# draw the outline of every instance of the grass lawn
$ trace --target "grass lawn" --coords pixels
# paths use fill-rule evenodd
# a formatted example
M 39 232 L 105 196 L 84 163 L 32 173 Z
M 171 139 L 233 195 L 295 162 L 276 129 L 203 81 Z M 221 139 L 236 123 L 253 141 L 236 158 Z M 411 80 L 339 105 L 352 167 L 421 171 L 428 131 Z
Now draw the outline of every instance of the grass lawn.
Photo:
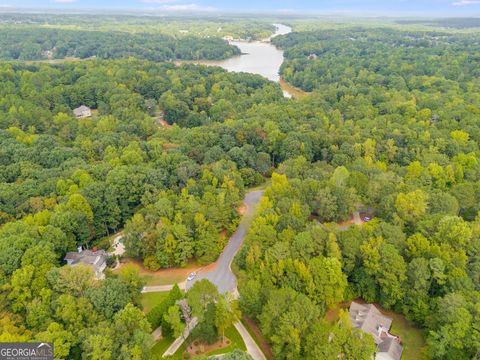
M 209 357 L 211 355 L 215 355 L 227 353 L 234 351 L 236 349 L 243 350 L 241 351 L 246 351 L 246 346 L 241 336 L 238 332 L 234 326 L 232 326 L 225 330 L 225 335 L 231 342 L 231 343 L 228 347 L 212 351 L 208 353 Z
M 141 278 L 146 282 L 146 286 L 168 285 L 178 283 L 184 282 L 190 273 L 197 270 L 202 267 L 202 266 L 194 262 L 189 263 L 185 268 L 180 268 L 162 269 L 154 272 L 144 268 L 140 262 L 128 259 L 124 262 L 122 262 L 121 266 L 128 264 L 137 268 L 139 272 Z
M 161 359 L 164 353 L 172 343 L 175 339 L 167 338 L 163 338 L 157 342 L 151 350 L 152 356 L 155 360 L 156 358 Z
M 425 338 L 423 331 L 415 326 L 412 322 L 408 321 L 403 315 L 395 312 L 383 309 L 379 304 L 374 304 L 381 312 L 392 319 L 392 325 L 390 330 L 391 334 L 399 336 L 402 340 L 403 350 L 402 359 L 415 360 L 426 360 L 429 358 L 424 354 Z M 325 318 L 328 322 L 332 324 L 337 321 L 340 309 L 348 310 L 350 305 L 349 301 L 339 304 L 335 307 L 327 311 Z
M 141 301 L 143 308 L 143 312 L 147 313 L 155 306 L 168 296 L 168 292 L 156 292 L 152 293 L 142 293 L 141 296 Z
M 419 329 L 402 315 L 391 311 L 386 311 L 382 309 L 383 313 L 392 318 L 392 322 L 391 333 L 400 336 L 403 346 L 403 354 L 401 358 L 411 360 L 425 360 L 429 358 L 424 354 L 425 340 L 423 331 Z
M 241 336 L 233 325 L 225 330 L 225 335 L 231 342 L 229 346 L 227 347 L 211 351 L 201 355 L 190 357 L 193 359 L 199 356 L 208 356 L 228 353 L 238 349 L 246 352 L 246 347 Z M 168 359 L 175 360 L 183 360 L 183 354 L 186 352 L 187 344 L 193 339 L 189 338 L 182 345 L 173 356 Z M 154 346 L 153 350 L 156 355 L 163 349 L 162 355 L 165 350 L 166 350 L 173 340 L 169 338 L 169 342 L 166 346 L 163 343 L 164 339 L 162 339 Z

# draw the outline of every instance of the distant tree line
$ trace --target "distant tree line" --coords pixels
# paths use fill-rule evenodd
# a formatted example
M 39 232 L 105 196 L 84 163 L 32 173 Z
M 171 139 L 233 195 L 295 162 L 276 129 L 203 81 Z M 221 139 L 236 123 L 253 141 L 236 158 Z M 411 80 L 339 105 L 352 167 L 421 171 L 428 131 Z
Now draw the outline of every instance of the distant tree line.
M 211 59 L 222 59 L 240 54 L 240 50 L 217 37 L 185 37 L 177 38 L 168 35 L 139 33 L 135 34 L 124 32 L 78 31 L 59 29 L 52 29 L 28 27 L 24 28 L 0 28 L 0 59 L 7 60 L 37 60 L 75 58 L 84 59 L 94 57 L 105 59 L 115 59 L 132 57 L 155 61 L 184 60 Z

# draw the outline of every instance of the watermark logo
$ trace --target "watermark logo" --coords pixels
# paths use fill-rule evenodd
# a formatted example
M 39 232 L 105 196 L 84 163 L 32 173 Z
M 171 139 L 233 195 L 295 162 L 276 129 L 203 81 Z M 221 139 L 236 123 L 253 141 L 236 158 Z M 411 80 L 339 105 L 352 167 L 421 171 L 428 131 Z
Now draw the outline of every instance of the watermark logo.
M 0 360 L 54 360 L 54 346 L 52 342 L 47 343 L 31 342 L 19 342 L 15 343 L 11 342 L 0 342 Z

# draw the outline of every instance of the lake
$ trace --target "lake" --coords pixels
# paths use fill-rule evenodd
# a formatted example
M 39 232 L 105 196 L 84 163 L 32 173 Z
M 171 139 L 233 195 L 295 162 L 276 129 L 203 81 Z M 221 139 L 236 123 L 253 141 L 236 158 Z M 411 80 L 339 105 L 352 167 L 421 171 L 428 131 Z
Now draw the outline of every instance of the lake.
M 242 41 L 230 41 L 229 43 L 238 47 L 241 51 L 242 55 L 223 60 L 203 61 L 194 61 L 195 64 L 200 64 L 214 66 L 218 66 L 232 72 L 245 72 L 262 75 L 268 79 L 279 83 L 286 97 L 298 97 L 304 94 L 301 90 L 296 88 L 281 80 L 279 72 L 282 64 L 284 60 L 283 51 L 277 48 L 270 43 L 270 39 L 276 36 L 288 34 L 292 31 L 291 27 L 281 24 L 274 24 L 276 27 L 276 33 L 269 38 L 263 41 L 256 41 L 252 42 Z

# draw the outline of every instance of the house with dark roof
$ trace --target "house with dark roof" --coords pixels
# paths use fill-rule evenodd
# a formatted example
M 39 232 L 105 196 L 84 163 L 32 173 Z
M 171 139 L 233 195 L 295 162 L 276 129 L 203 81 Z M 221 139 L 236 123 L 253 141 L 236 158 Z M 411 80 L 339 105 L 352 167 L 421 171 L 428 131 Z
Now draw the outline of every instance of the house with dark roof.
M 84 105 L 82 105 L 79 107 L 74 109 L 73 111 L 74 115 L 78 118 L 83 118 L 92 116 L 92 113 L 90 108 Z
M 105 277 L 104 273 L 107 263 L 108 253 L 103 250 L 94 251 L 88 250 L 83 250 L 80 246 L 77 252 L 68 252 L 64 259 L 69 266 L 75 266 L 80 264 L 84 264 L 89 266 L 93 269 L 96 279 L 102 279 Z
M 400 360 L 403 352 L 403 348 L 399 337 L 394 335 L 390 334 L 392 319 L 384 315 L 372 304 L 363 304 L 356 302 L 352 302 L 349 312 L 352 326 L 361 330 L 366 333 L 370 334 L 374 339 L 377 348 L 375 360 Z

